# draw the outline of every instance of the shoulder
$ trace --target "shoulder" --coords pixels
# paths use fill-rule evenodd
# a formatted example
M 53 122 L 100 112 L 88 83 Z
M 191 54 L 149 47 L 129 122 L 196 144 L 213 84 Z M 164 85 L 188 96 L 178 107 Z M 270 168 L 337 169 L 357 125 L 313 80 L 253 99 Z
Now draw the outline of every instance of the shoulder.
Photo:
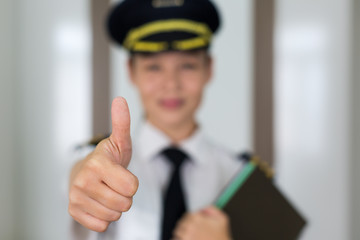
M 220 143 L 213 140 L 206 136 L 204 136 L 203 139 L 203 143 L 204 149 L 215 156 L 220 156 L 232 161 L 235 161 L 237 158 L 237 154 L 233 151 L 228 148 L 224 145 Z
M 206 137 L 205 139 L 204 137 L 204 149 L 206 149 L 208 156 L 214 164 L 215 164 L 222 168 L 234 169 L 235 168 L 237 169 L 241 167 L 244 161 L 238 156 L 240 156 L 240 152 L 235 152 L 226 147 L 226 146 L 216 142 Z

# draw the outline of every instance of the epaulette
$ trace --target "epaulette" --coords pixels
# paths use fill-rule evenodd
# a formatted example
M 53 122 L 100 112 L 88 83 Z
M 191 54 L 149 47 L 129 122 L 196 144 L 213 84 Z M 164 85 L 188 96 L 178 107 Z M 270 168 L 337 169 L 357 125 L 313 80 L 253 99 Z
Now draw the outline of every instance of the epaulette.
M 271 179 L 274 177 L 274 171 L 271 167 L 267 162 L 260 159 L 260 157 L 254 154 L 248 152 L 244 152 L 239 156 L 240 160 L 242 160 L 248 163 L 250 162 L 257 166 L 266 176 L 267 177 Z

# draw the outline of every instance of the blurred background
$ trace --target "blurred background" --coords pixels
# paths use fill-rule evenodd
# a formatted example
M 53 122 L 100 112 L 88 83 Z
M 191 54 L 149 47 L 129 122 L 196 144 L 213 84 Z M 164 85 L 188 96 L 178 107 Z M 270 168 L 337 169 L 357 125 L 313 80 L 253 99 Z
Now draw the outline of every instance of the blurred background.
M 222 13 L 223 27 L 215 41 L 212 51 L 215 58 L 215 75 L 206 95 L 198 117 L 205 131 L 215 140 L 235 152 L 253 150 L 274 167 L 276 184 L 309 221 L 301 236 L 301 240 L 340 240 L 360 239 L 360 108 L 360 27 L 360 1 L 353 0 L 215 0 Z M 0 240 L 30 240 L 67 239 L 70 219 L 67 212 L 67 178 L 73 159 L 75 146 L 85 142 L 94 135 L 108 133 L 110 129 L 109 107 L 113 96 L 122 95 L 128 99 L 132 117 L 132 132 L 136 132 L 142 114 L 136 92 L 129 82 L 124 66 L 126 55 L 119 47 L 108 44 L 102 25 L 110 1 L 106 0 L 31 0 L 1 0 L 0 5 L 0 209 Z

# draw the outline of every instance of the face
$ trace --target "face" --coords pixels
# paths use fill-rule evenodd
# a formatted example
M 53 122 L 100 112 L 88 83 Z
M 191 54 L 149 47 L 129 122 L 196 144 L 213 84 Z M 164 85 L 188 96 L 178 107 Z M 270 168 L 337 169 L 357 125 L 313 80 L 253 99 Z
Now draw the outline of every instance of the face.
M 129 67 L 130 77 L 139 91 L 145 111 L 147 119 L 155 125 L 163 127 L 179 127 L 185 124 L 194 124 L 196 111 L 201 101 L 203 92 L 206 85 L 211 77 L 212 68 L 211 59 L 205 51 L 185 52 L 176 52 L 174 51 L 147 55 L 136 54 L 129 61 Z

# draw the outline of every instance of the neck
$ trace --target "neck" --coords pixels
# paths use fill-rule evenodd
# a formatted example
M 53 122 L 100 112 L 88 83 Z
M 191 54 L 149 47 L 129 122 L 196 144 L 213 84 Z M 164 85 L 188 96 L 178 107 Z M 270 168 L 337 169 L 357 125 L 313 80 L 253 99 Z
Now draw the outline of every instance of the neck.
M 197 128 L 197 125 L 195 121 L 192 121 L 188 123 L 184 123 L 177 125 L 165 126 L 161 124 L 154 122 L 149 119 L 149 122 L 169 137 L 174 144 L 176 144 L 186 139 L 192 135 Z

